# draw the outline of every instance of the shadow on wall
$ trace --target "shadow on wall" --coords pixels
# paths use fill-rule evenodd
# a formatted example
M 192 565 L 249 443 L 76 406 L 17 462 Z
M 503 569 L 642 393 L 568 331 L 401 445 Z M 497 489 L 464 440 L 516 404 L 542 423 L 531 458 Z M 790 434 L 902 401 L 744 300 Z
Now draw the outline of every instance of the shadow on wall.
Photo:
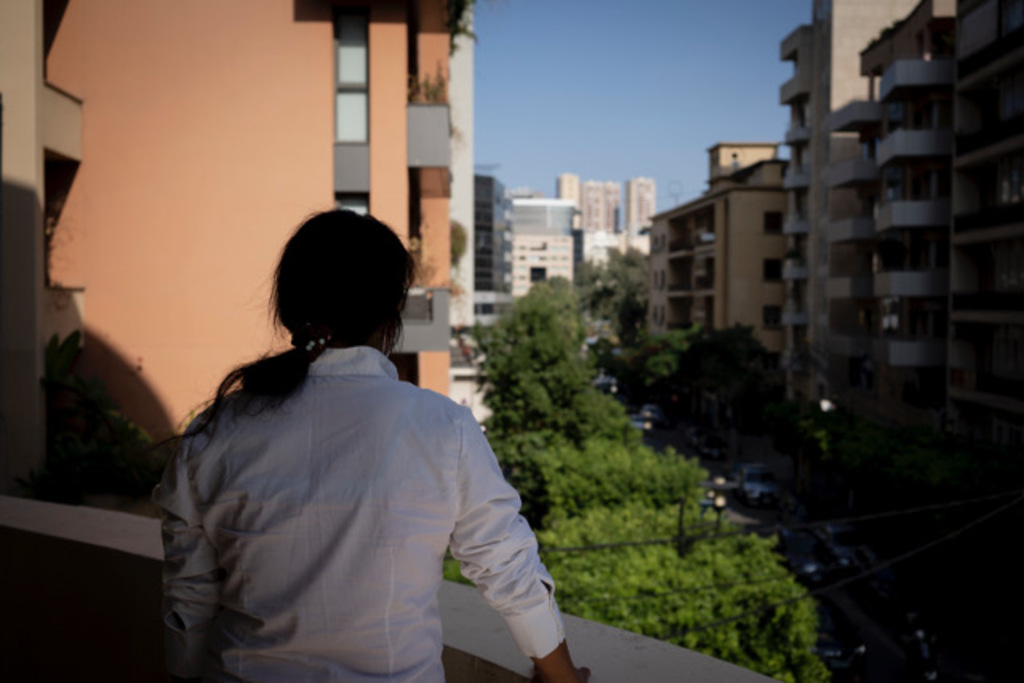
M 144 377 L 141 358 L 134 361 L 125 358 L 85 324 L 85 340 L 82 352 L 75 362 L 74 373 L 84 378 L 97 377 L 103 381 L 115 403 L 119 406 L 123 414 L 145 430 L 156 442 L 175 434 L 178 428 L 155 391 Z

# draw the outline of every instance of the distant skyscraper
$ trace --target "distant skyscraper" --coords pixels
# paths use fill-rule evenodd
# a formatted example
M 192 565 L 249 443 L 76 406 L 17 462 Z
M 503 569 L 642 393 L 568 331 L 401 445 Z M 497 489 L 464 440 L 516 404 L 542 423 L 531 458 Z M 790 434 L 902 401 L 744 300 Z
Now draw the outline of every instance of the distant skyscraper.
M 604 196 L 605 208 L 604 215 L 605 225 L 604 230 L 607 232 L 619 232 L 621 224 L 620 215 L 620 209 L 622 197 L 621 183 L 613 181 L 608 181 L 604 183 Z
M 656 212 L 656 189 L 655 182 L 652 178 L 642 177 L 635 177 L 626 182 L 626 191 L 625 228 L 630 237 L 635 237 L 639 230 L 651 224 L 651 216 Z
M 576 203 L 577 212 L 580 210 L 581 200 L 581 195 L 580 180 L 578 174 L 568 173 L 564 173 L 557 176 L 556 187 L 557 198 L 570 200 Z M 580 228 L 580 215 L 578 212 L 573 219 L 573 228 Z
M 585 232 L 606 231 L 606 225 L 605 217 L 606 207 L 603 183 L 598 181 L 586 181 L 581 184 L 579 207 L 581 214 L 581 227 Z

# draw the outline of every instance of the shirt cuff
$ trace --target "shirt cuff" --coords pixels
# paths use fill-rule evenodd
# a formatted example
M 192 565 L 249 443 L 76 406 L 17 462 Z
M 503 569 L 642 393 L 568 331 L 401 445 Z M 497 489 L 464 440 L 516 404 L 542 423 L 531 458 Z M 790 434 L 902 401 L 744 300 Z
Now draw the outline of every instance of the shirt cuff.
M 563 621 L 553 595 L 553 586 L 542 580 L 549 593 L 548 600 L 519 613 L 502 615 L 514 641 L 521 652 L 529 658 L 541 658 L 553 652 L 565 638 Z

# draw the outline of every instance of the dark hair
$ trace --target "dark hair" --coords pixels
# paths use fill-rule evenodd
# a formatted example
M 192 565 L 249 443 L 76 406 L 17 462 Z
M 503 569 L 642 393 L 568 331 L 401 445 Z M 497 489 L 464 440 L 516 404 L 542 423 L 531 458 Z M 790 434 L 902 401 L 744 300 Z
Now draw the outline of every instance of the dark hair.
M 246 406 L 255 406 L 257 411 L 279 405 L 300 386 L 307 375 L 313 356 L 303 346 L 309 328 L 326 329 L 334 342 L 347 346 L 364 345 L 380 329 L 384 334 L 384 353 L 393 351 L 401 331 L 401 312 L 414 275 L 414 261 L 396 234 L 387 226 L 373 217 L 342 210 L 317 213 L 304 222 L 286 244 L 276 271 L 271 302 L 275 323 L 291 333 L 295 348 L 234 368 L 221 383 L 210 406 L 193 431 L 201 432 L 214 423 L 228 397 L 237 394 L 243 397 Z

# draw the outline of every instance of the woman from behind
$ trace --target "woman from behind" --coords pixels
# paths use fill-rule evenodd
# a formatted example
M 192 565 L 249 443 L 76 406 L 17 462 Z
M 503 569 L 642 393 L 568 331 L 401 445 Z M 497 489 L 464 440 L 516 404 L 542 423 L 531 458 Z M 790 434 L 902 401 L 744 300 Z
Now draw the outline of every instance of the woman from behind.
M 444 553 L 448 547 L 488 603 L 502 615 L 519 649 L 535 662 L 538 678 L 546 683 L 587 681 L 589 671 L 574 667 L 566 645 L 551 578 L 539 560 L 535 537 L 519 513 L 519 497 L 505 482 L 481 430 L 469 411 L 438 395 L 400 381 L 388 357 L 401 333 L 401 312 L 413 275 L 413 260 L 396 235 L 376 219 L 333 210 L 310 217 L 286 244 L 276 274 L 272 302 L 277 322 L 291 334 L 293 349 L 236 368 L 221 384 L 209 409 L 190 426 L 153 497 L 164 508 L 164 617 L 168 666 L 174 678 L 216 681 L 444 681 L 438 596 Z

